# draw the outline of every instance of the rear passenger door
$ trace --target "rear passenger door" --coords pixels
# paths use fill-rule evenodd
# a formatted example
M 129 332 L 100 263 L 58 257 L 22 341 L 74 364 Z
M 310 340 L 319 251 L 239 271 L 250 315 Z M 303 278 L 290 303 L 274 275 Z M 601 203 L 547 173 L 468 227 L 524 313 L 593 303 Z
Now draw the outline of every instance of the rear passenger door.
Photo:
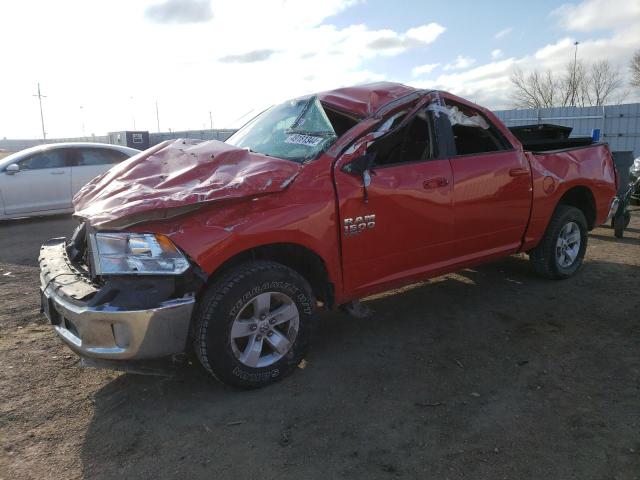
M 71 182 L 72 196 L 92 179 L 97 176 L 108 170 L 114 165 L 128 158 L 128 155 L 115 149 L 111 149 L 95 147 L 83 147 L 75 151 L 75 158 L 74 165 L 72 169 Z
M 450 160 L 453 176 L 454 251 L 459 262 L 466 262 L 516 251 L 520 245 L 529 219 L 532 188 L 530 166 L 523 152 L 514 149 L 495 126 L 480 112 L 470 107 L 448 103 L 448 107 L 456 107 L 469 118 L 475 117 L 482 126 L 465 124 L 460 116 L 457 124 L 455 116 L 449 116 L 449 134 L 453 136 L 454 154 Z

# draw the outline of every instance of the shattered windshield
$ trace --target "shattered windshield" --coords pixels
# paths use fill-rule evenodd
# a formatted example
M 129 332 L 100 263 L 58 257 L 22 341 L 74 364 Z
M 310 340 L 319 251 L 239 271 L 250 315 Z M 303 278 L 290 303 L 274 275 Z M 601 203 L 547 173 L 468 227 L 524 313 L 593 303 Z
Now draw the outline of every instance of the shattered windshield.
M 252 151 L 275 157 L 301 162 L 315 158 L 321 152 L 325 150 L 336 140 L 337 136 L 322 106 L 316 96 L 306 98 L 291 100 L 271 108 L 259 115 L 226 140 L 228 144 L 242 148 L 248 148 Z

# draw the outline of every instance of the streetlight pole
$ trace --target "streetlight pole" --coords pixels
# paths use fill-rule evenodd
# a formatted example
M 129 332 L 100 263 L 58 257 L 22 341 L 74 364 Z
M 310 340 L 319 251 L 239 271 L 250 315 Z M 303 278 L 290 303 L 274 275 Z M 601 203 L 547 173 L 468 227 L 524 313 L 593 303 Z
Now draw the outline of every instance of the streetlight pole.
M 40 85 L 38 81 L 37 88 L 37 95 L 33 95 L 33 96 L 38 98 L 40 111 L 41 121 L 42 132 L 43 140 L 46 141 L 46 134 L 44 121 L 43 114 L 42 102 L 42 98 L 46 98 L 47 97 L 41 94 Z
M 577 72 L 577 54 L 579 42 L 575 40 L 574 45 L 575 46 L 574 55 L 573 70 L 571 86 L 572 90 L 571 105 L 574 106 L 575 102 L 575 97 L 577 90 L 577 80 L 576 76 Z

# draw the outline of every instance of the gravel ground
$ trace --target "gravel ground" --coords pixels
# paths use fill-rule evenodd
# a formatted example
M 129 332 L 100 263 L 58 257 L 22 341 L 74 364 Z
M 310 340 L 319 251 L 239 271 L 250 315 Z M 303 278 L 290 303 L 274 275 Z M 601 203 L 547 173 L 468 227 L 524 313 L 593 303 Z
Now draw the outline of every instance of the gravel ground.
M 598 228 L 591 234 L 586 263 L 577 277 L 557 283 L 533 276 L 525 256 L 515 256 L 487 266 L 450 275 L 368 300 L 375 313 L 370 319 L 355 319 L 336 313 L 325 314 L 311 354 L 294 375 L 268 389 L 246 392 L 234 391 L 212 381 L 196 363 L 184 365 L 173 377 L 143 376 L 79 367 L 77 357 L 63 347 L 39 313 L 36 259 L 39 244 L 48 237 L 69 233 L 73 222 L 68 217 L 5 223 L 0 226 L 0 479 L 222 478 L 299 479 L 367 478 L 502 479 L 640 479 L 640 215 L 636 214 L 624 240 L 616 240 L 609 228 Z

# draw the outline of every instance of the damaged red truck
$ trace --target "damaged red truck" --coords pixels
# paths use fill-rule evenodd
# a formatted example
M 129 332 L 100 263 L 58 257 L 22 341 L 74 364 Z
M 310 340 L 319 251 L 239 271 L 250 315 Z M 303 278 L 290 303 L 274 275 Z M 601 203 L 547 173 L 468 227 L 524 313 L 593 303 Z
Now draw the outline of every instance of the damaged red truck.
M 569 278 L 580 267 L 587 245 L 587 231 L 605 222 L 617 204 L 615 168 L 607 145 L 597 144 L 531 152 L 489 111 L 446 92 L 421 90 L 388 82 L 329 91 L 289 101 L 263 112 L 225 142 L 180 140 L 164 142 L 120 164 L 85 186 L 74 198 L 75 215 L 81 222 L 71 238 L 49 240 L 40 251 L 42 308 L 61 338 L 82 357 L 113 364 L 166 357 L 193 348 L 206 370 L 225 383 L 241 387 L 260 387 L 288 375 L 304 357 L 314 332 L 316 309 L 347 305 L 369 295 L 520 252 L 528 252 L 534 271 L 553 279 Z

